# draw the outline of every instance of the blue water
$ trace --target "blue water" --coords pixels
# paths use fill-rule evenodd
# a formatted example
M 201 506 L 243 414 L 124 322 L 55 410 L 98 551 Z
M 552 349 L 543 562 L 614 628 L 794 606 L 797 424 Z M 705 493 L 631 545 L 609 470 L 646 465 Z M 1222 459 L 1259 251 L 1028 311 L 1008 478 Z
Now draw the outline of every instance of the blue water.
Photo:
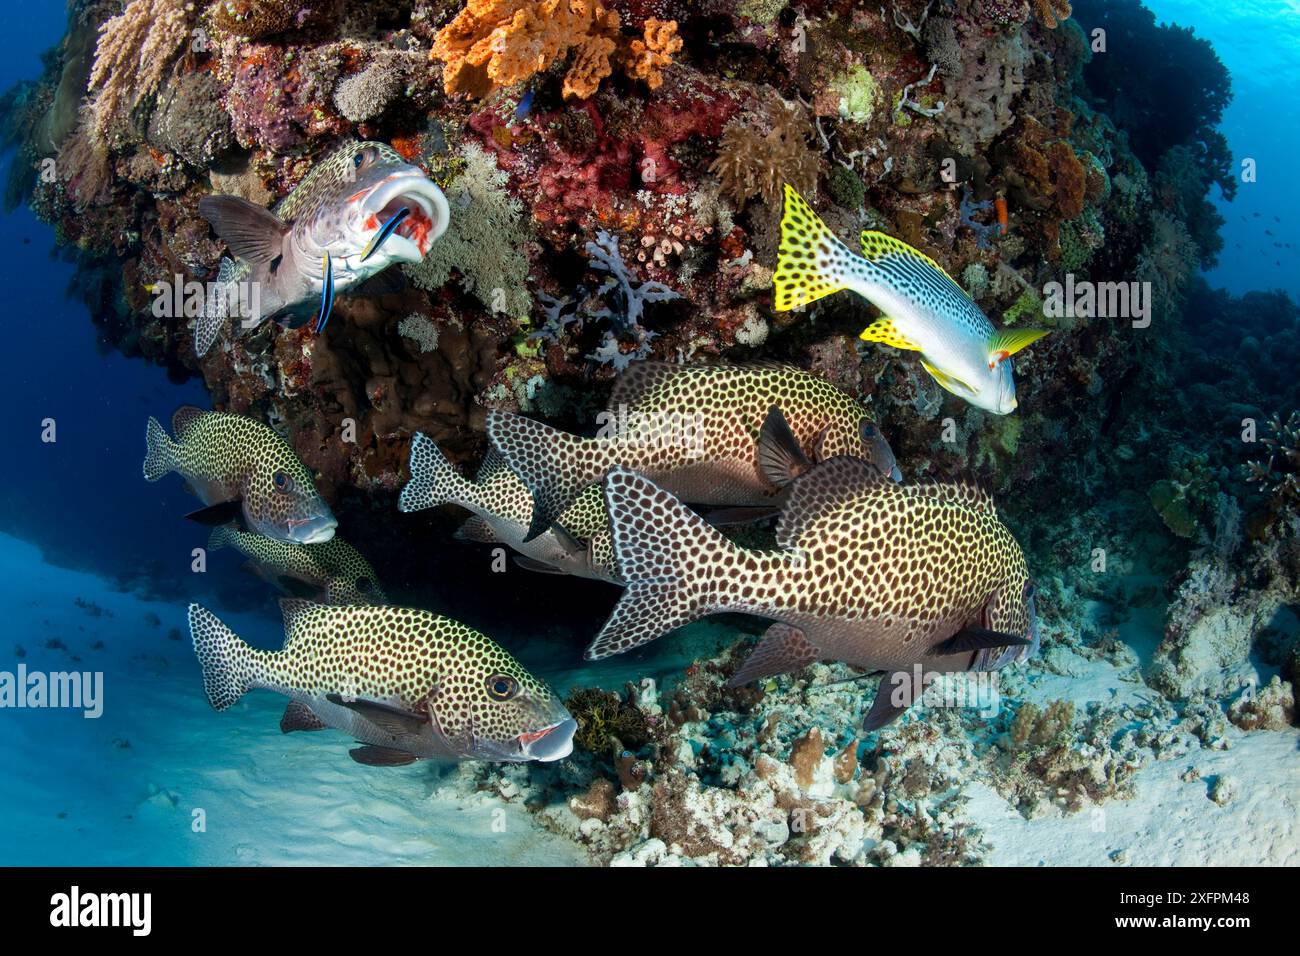
M 184 606 L 192 599 L 226 604 L 232 622 L 252 642 L 272 647 L 279 637 L 271 601 L 233 560 L 215 560 L 206 575 L 190 574 L 191 549 L 205 543 L 207 530 L 178 518 L 197 506 L 174 476 L 151 486 L 141 479 L 145 417 L 167 418 L 179 404 L 209 405 L 201 380 L 174 382 L 166 370 L 104 347 L 84 306 L 64 295 L 74 268 L 59 259 L 52 228 L 21 208 L 5 216 L 0 231 L 0 289 L 4 289 L 5 369 L 0 379 L 0 429 L 6 472 L 0 497 L 0 611 L 8 625 L 0 644 L 0 667 L 13 667 L 20 649 L 29 665 L 103 667 L 110 693 L 104 718 L 0 714 L 8 739 L 0 748 L 0 863 L 431 862 L 483 859 L 490 850 L 497 862 L 580 863 L 576 849 L 531 833 L 520 815 L 515 843 L 481 842 L 491 806 L 395 805 L 386 785 L 344 759 L 339 746 L 323 761 L 314 741 L 293 741 L 276 759 L 278 697 L 244 701 L 230 714 L 212 716 L 198 691 L 198 670 L 183 633 Z M 1300 88 L 1300 2 L 1149 0 L 1158 18 L 1194 27 L 1213 44 L 1233 76 L 1235 97 L 1221 126 L 1236 157 L 1258 160 L 1259 183 L 1242 185 L 1234 202 L 1219 201 L 1225 247 L 1207 281 L 1235 293 L 1280 288 L 1300 300 L 1300 178 L 1293 173 L 1300 140 L 1293 99 Z M 523 658 L 561 687 L 596 680 L 608 688 L 649 673 L 664 679 L 716 644 L 716 635 L 702 630 L 672 645 L 665 641 L 594 676 L 581 671 L 576 653 L 613 600 L 613 590 L 541 579 L 474 612 L 473 589 L 447 588 L 439 600 L 449 613 L 477 613 L 485 630 L 547 602 L 576 608 L 563 626 L 541 621 Z M 57 42 L 66 27 L 63 4 L 0 2 L 0 89 L 40 73 L 39 53 Z M 311 820 L 275 797 L 296 785 L 315 793 Z M 397 594 L 419 592 L 421 555 L 402 556 L 405 578 L 394 582 Z M 201 806 L 214 821 L 210 839 L 192 835 L 192 812 Z M 435 792 L 446 772 L 431 769 L 416 779 L 422 799 Z M 47 419 L 55 421 L 57 441 L 41 441 Z M 171 728 L 184 724 L 203 736 L 180 737 Z M 33 766 L 43 769 L 28 788 L 23 778 Z

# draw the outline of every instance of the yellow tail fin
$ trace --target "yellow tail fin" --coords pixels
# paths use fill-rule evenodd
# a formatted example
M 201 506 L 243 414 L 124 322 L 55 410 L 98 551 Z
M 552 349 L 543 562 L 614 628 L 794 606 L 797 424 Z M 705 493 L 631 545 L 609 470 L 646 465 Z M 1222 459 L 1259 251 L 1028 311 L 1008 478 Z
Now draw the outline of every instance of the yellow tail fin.
M 784 187 L 784 205 L 777 262 L 773 279 L 775 291 L 773 308 L 777 311 L 789 311 L 845 288 L 841 270 L 849 252 L 802 197 L 787 183 Z

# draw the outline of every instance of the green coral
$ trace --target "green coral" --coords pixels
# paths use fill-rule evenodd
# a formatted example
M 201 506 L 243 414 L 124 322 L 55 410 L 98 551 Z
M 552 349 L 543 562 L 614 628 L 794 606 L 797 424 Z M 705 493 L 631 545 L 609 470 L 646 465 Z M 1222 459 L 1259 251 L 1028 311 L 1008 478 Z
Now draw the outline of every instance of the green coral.
M 1021 416 L 993 416 L 980 431 L 976 455 L 976 466 L 986 463 L 998 468 L 1002 459 L 1014 457 L 1018 450 L 1025 422 Z
M 835 164 L 827 179 L 827 187 L 830 197 L 839 205 L 848 209 L 857 210 L 863 206 L 866 198 L 865 188 L 860 179 L 851 169 Z
M 462 150 L 464 169 L 448 186 L 447 198 L 453 213 L 451 225 L 422 262 L 405 267 L 415 286 L 431 291 L 443 286 L 454 271 L 460 274 L 462 287 L 480 300 L 489 311 L 506 313 L 521 323 L 527 323 L 533 302 L 527 288 L 529 263 L 521 248 L 529 238 L 524 225 L 522 204 L 505 190 L 506 174 L 498 169 L 495 159 L 475 143 L 466 143 Z
M 879 88 L 873 76 L 865 67 L 857 66 L 832 81 L 831 91 L 839 96 L 839 113 L 842 118 L 858 123 L 869 124 L 874 114 Z
M 1043 313 L 1043 303 L 1041 297 L 1032 289 L 1027 288 L 1017 299 L 1013 304 L 1004 311 L 1002 321 L 1004 325 L 1014 325 L 1027 316 L 1034 320 L 1041 320 Z
M 616 693 L 596 688 L 575 689 L 564 704 L 579 726 L 573 738 L 576 746 L 596 754 L 606 754 L 614 745 L 634 751 L 646 743 L 650 736 L 644 715 L 632 704 Z

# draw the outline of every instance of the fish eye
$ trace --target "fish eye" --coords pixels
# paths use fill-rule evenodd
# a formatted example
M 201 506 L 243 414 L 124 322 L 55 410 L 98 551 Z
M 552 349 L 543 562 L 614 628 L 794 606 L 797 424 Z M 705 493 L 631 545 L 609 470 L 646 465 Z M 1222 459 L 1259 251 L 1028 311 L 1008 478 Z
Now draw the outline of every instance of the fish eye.
M 276 490 L 283 493 L 288 493 L 293 487 L 292 479 L 283 471 L 275 471 L 272 476 L 273 484 Z
M 489 677 L 487 681 L 487 689 L 490 696 L 494 699 L 500 701 L 507 701 L 516 696 L 519 690 L 519 683 L 513 678 L 506 675 L 497 674 Z
M 873 439 L 876 435 L 876 427 L 872 424 L 868 422 L 864 422 L 861 429 L 861 434 L 864 439 Z
M 362 593 L 367 593 L 370 589 L 370 584 L 369 580 L 363 577 L 358 577 L 355 582 L 355 586 L 358 591 Z
M 1023 591 L 1023 600 L 1028 600 L 1034 598 L 1036 595 L 1036 586 L 1032 580 L 1026 580 Z

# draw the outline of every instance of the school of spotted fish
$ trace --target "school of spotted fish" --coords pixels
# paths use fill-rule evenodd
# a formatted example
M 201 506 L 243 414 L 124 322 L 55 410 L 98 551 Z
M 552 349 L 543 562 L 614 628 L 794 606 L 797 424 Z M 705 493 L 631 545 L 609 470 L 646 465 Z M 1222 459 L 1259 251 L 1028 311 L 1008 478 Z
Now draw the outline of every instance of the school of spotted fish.
M 471 513 L 455 535 L 466 541 L 507 545 L 523 568 L 612 582 L 624 590 L 585 654 L 592 661 L 631 650 L 707 615 L 736 611 L 772 622 L 729 683 L 736 685 L 794 672 L 816 661 L 839 661 L 882 677 L 862 727 L 871 732 L 898 718 L 935 674 L 993 670 L 1027 659 L 1039 646 L 1034 585 L 1022 551 L 985 491 L 961 482 L 907 482 L 869 409 L 832 383 L 801 369 L 771 364 L 718 366 L 641 361 L 618 377 L 594 437 L 574 435 L 521 415 L 492 411 L 487 418 L 488 455 L 470 480 L 426 434 L 413 435 L 401 513 L 453 504 Z M 189 624 L 208 699 L 220 711 L 258 687 L 288 696 L 282 731 L 338 729 L 358 741 L 350 756 L 371 767 L 434 760 L 554 761 L 570 754 L 577 724 L 552 691 L 486 635 L 430 611 L 390 605 L 373 566 L 335 532 L 337 522 L 296 453 L 273 429 L 248 417 L 187 407 L 174 413 L 172 437 L 150 417 L 143 475 L 152 482 L 175 470 L 205 506 L 188 517 L 213 526 L 208 550 L 233 549 L 280 592 L 286 642 L 279 652 L 254 649 L 199 604 L 190 605 Z M 210 197 L 199 206 L 238 259 L 223 262 L 221 282 L 253 278 L 267 286 L 268 316 L 301 325 L 313 311 L 322 330 L 336 292 L 350 288 L 394 262 L 418 261 L 447 226 L 449 211 L 438 187 L 384 144 L 358 143 L 336 152 L 271 212 L 232 197 Z M 794 190 L 786 185 L 773 308 L 793 309 L 848 288 L 882 311 L 861 338 L 920 353 L 922 366 L 942 387 L 992 414 L 1010 414 L 1018 405 L 1010 357 L 1045 333 L 1030 329 L 997 329 L 936 262 L 892 236 L 863 232 L 861 256 L 840 242 Z M 733 542 L 720 528 L 775 518 L 775 550 L 754 550 Z M 220 325 L 204 316 L 195 331 L 200 355 L 214 342 Z

